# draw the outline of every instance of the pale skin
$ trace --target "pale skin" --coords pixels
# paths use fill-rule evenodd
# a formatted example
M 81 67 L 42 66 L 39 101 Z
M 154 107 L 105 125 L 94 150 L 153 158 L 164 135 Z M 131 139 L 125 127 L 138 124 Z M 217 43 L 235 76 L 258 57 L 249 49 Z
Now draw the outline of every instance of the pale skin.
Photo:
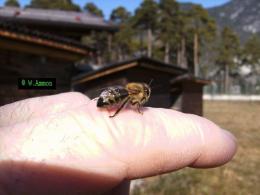
M 208 168 L 220 166 L 230 161 L 236 152 L 236 142 L 234 136 L 208 120 L 194 115 L 186 114 L 169 109 L 151 108 L 143 108 L 141 115 L 133 109 L 123 109 L 113 119 L 108 116 L 115 112 L 96 108 L 96 102 L 79 93 L 73 92 L 49 96 L 28 99 L 0 107 L 0 195 L 7 195 L 54 195 L 103 194 L 128 194 L 130 180 L 176 171 L 184 167 L 203 168 Z

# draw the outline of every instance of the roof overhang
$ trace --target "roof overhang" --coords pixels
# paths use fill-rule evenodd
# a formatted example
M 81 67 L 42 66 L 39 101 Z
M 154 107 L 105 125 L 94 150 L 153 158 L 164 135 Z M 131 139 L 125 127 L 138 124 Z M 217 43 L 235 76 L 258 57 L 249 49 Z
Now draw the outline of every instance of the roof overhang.
M 74 11 L 56 10 L 33 8 L 24 8 L 24 9 L 12 7 L 0 7 L 0 20 L 10 22 L 14 22 L 18 24 L 23 24 L 35 26 L 52 28 L 65 29 L 68 31 L 78 31 L 85 32 L 90 29 L 97 30 L 107 31 L 112 32 L 118 31 L 118 26 L 110 21 L 106 21 L 101 17 L 96 16 L 89 13 L 79 12 Z
M 181 75 L 187 72 L 187 69 L 180 68 L 180 67 L 164 63 L 160 61 L 145 57 L 139 57 L 141 58 L 136 58 L 129 60 L 116 63 L 107 65 L 97 70 L 96 70 L 76 76 L 72 78 L 72 85 L 80 84 L 86 82 L 97 79 L 101 78 L 108 75 L 123 71 L 137 66 L 158 71 L 163 72 L 170 74 Z
M 0 48 L 12 50 L 25 52 L 35 54 L 43 55 L 53 57 L 60 58 L 73 61 L 83 58 L 83 57 L 92 55 L 93 51 L 92 49 L 82 47 L 78 47 L 71 44 L 68 44 L 53 40 L 47 39 L 40 37 L 29 35 L 23 33 L 15 32 L 10 31 L 0 27 Z
M 203 85 L 207 85 L 211 83 L 213 81 L 209 80 L 208 80 L 200 78 L 194 76 L 189 73 L 185 73 L 187 74 L 184 74 L 174 78 L 170 81 L 171 85 L 172 85 L 185 82 L 185 81 L 189 81 L 189 82 L 191 81 L 195 83 L 197 83 Z

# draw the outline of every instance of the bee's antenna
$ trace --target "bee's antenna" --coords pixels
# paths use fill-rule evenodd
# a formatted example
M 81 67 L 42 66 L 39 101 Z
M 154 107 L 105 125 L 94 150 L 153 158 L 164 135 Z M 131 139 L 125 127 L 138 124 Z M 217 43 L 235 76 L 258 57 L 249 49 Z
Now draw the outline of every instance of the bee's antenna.
M 151 79 L 148 85 L 151 87 L 151 85 L 154 79 Z

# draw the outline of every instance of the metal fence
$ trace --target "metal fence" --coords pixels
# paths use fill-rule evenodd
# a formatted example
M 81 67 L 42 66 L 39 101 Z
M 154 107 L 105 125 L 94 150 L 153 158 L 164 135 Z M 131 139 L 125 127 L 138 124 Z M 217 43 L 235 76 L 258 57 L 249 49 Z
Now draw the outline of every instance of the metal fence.
M 260 95 L 218 95 L 204 94 L 203 96 L 203 100 L 210 100 L 227 101 L 260 101 Z

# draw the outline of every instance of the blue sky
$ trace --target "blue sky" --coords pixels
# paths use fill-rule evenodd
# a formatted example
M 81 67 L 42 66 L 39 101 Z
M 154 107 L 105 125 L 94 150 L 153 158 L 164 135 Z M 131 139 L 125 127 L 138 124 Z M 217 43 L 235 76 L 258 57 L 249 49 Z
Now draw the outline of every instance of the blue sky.
M 127 8 L 128 10 L 132 12 L 139 6 L 142 1 L 143 0 L 73 0 L 75 3 L 80 5 L 81 7 L 88 2 L 94 2 L 98 7 L 102 9 L 104 13 L 106 18 L 108 18 L 110 14 L 113 9 L 119 6 L 123 6 Z M 180 2 L 190 2 L 202 4 L 206 8 L 215 6 L 223 4 L 229 1 L 230 0 L 177 0 Z M 20 4 L 23 6 L 29 4 L 29 2 L 32 0 L 19 0 Z M 0 0 L 0 6 L 2 6 L 4 4 L 5 0 Z

